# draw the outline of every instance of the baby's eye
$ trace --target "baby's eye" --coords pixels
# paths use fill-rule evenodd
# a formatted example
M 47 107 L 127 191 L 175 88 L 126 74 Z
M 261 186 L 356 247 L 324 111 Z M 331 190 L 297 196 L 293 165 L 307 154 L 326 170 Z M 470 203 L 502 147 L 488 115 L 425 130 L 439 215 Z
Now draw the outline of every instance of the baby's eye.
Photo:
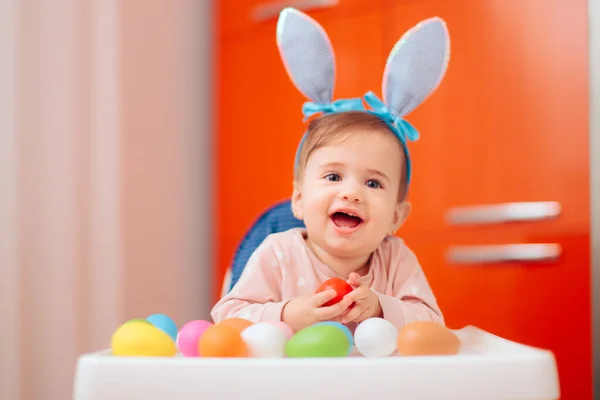
M 333 182 L 337 182 L 337 181 L 341 180 L 341 178 L 339 174 L 335 173 L 330 173 L 326 175 L 325 178 L 326 179 Z
M 371 179 L 366 182 L 366 183 L 369 188 L 377 189 L 382 187 L 379 181 L 378 181 L 374 179 Z

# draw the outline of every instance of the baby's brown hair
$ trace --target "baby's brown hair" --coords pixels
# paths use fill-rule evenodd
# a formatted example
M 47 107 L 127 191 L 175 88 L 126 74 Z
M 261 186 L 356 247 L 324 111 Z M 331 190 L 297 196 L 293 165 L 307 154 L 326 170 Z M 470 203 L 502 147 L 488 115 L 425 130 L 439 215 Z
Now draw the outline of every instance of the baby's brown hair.
M 311 153 L 319 148 L 332 144 L 340 143 L 355 131 L 360 130 L 367 130 L 371 131 L 375 130 L 384 131 L 394 135 L 386 122 L 376 115 L 362 111 L 349 111 L 346 112 L 323 115 L 311 121 L 308 126 L 306 138 L 302 144 L 295 168 L 294 181 L 298 183 L 302 178 L 303 172 Z M 399 190 L 399 199 L 404 200 L 407 194 L 407 171 L 404 151 L 402 151 L 402 163 L 401 178 Z

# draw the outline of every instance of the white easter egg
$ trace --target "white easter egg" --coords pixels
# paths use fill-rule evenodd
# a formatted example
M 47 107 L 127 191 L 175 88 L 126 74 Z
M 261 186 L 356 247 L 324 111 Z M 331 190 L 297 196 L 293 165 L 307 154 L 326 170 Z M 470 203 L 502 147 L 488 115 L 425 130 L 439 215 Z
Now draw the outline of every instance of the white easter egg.
M 366 357 L 383 357 L 391 355 L 396 349 L 397 345 L 398 330 L 393 324 L 386 320 L 381 318 L 369 318 L 360 323 L 357 327 L 354 333 L 354 340 L 355 346 L 362 355 Z
M 283 331 L 278 327 L 272 324 L 265 322 L 261 322 L 252 325 L 243 330 L 241 334 L 242 338 L 247 345 L 253 357 L 284 357 L 284 351 L 287 340 Z

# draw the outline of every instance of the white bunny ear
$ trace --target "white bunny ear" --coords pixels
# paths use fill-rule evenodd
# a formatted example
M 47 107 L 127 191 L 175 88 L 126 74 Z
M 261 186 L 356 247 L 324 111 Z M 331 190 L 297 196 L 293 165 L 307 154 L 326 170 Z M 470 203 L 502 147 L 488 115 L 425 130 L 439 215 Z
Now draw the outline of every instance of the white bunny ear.
M 325 104 L 332 102 L 335 80 L 335 59 L 333 49 L 327 34 L 317 22 L 305 14 L 293 8 L 286 8 L 280 14 L 277 26 L 277 43 L 280 54 L 287 72 L 294 85 L 309 99 L 317 103 Z
M 405 33 L 392 50 L 388 58 L 383 78 L 383 93 L 385 105 L 392 113 L 401 118 L 413 110 L 419 105 L 437 88 L 445 74 L 449 60 L 450 48 L 449 35 L 445 23 L 442 19 L 435 17 L 421 22 Z

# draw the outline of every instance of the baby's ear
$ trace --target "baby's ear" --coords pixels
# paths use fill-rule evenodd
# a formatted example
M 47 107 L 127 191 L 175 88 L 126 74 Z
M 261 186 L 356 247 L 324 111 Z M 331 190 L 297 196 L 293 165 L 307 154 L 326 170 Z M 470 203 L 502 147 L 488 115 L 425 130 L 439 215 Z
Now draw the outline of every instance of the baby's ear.
M 301 203 L 302 199 L 301 192 L 299 186 L 299 184 L 295 181 L 294 180 L 293 186 L 293 190 L 291 198 L 291 205 L 293 216 L 300 220 L 303 220 L 303 217 Z
M 403 224 L 408 217 L 412 209 L 411 203 L 404 201 L 398 201 L 395 208 L 394 213 L 392 224 L 392 234 L 394 234 Z

